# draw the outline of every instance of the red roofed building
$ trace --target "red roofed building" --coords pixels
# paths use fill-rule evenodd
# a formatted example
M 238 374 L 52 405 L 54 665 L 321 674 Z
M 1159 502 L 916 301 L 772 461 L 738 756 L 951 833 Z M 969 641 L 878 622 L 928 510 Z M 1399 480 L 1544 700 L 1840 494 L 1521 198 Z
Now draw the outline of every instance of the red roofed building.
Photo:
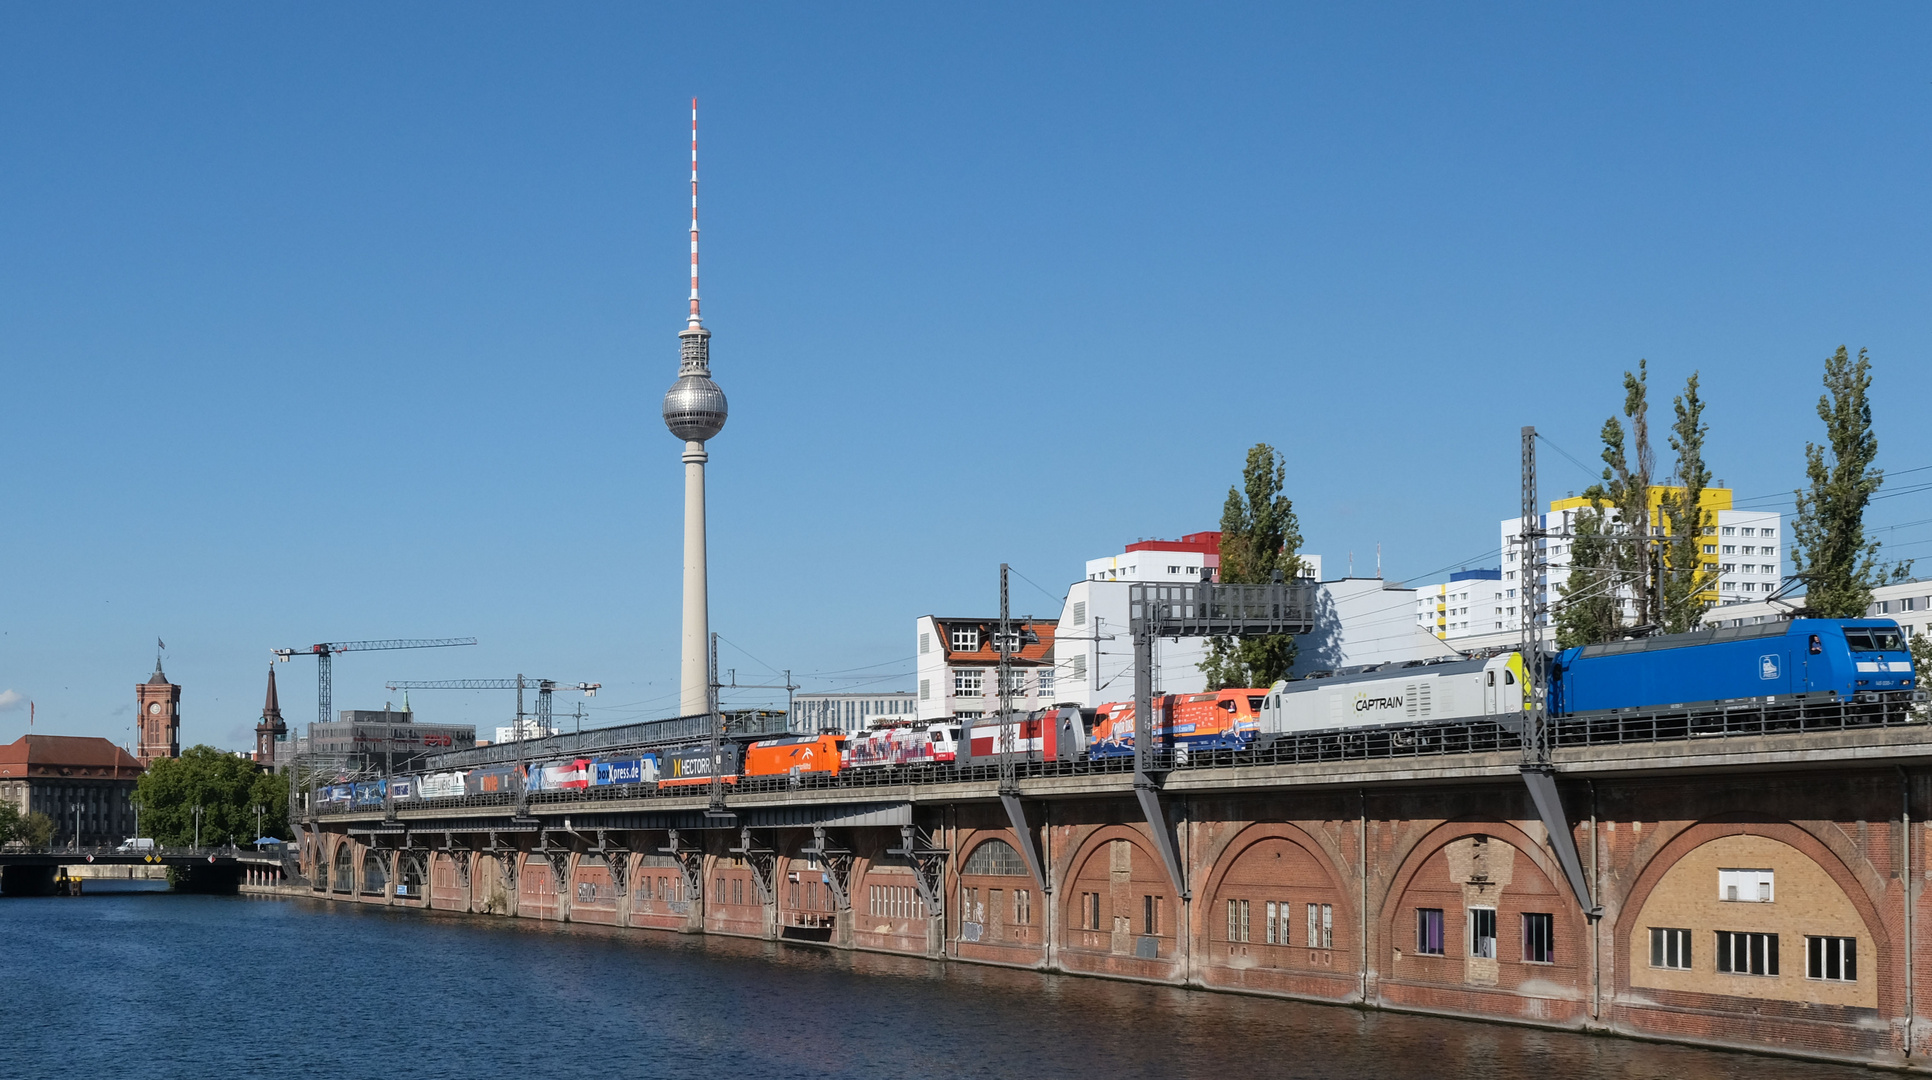
M 122 748 L 103 738 L 26 734 L 11 744 L 0 747 L 0 799 L 13 803 L 22 813 L 41 812 L 53 820 L 55 846 L 72 845 L 78 822 L 81 847 L 117 843 L 134 834 L 133 791 L 144 766 Z
M 993 640 L 999 629 L 998 617 L 951 617 L 923 616 L 916 622 L 918 697 L 918 719 L 924 721 L 953 717 L 976 718 L 999 709 L 998 665 L 1000 656 Z M 1011 707 L 1017 711 L 1030 711 L 1051 703 L 1054 695 L 1052 649 L 1056 625 L 1055 621 L 1014 618 L 1010 623 L 1018 639 L 1019 651 L 1012 656 L 1013 676 Z

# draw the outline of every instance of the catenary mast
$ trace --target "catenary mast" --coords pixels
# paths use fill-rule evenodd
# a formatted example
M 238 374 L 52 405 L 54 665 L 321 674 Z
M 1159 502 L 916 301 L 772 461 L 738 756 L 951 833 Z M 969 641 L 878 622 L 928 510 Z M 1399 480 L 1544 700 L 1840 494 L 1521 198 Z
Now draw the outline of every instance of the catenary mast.
M 665 395 L 662 415 L 670 432 L 685 443 L 682 459 L 685 465 L 683 593 L 680 682 L 681 714 L 695 715 L 709 711 L 708 593 L 705 488 L 706 441 L 719 433 L 727 417 L 726 397 L 710 376 L 708 348 L 710 333 L 702 324 L 699 305 L 697 129 L 697 101 L 692 100 L 691 199 L 690 257 L 691 281 L 687 327 L 680 332 L 681 358 L 677 380 Z

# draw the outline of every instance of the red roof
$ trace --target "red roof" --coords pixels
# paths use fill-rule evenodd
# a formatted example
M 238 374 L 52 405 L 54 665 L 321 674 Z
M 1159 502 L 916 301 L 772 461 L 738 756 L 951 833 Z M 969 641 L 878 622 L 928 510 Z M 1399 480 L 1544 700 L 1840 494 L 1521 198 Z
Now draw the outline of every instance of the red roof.
M 999 663 L 999 654 L 992 646 L 992 636 L 998 629 L 998 618 L 955 618 L 933 617 L 948 663 Z M 1023 635 L 1029 630 L 1039 640 L 1022 645 L 1021 651 L 1013 656 L 1014 662 L 1024 664 L 1046 664 L 1051 651 L 1057 625 L 1054 621 L 1012 619 L 1013 627 Z M 956 626 L 976 626 L 979 630 L 979 647 L 977 651 L 955 650 L 951 644 L 951 629 Z
M 140 762 L 122 748 L 103 738 L 44 735 L 23 735 L 13 743 L 0 747 L 0 776 L 84 776 L 136 778 L 144 771 Z
M 1218 559 L 1221 535 L 1219 531 L 1186 534 L 1178 540 L 1149 540 L 1127 545 L 1125 551 L 1166 551 L 1191 552 L 1212 555 Z

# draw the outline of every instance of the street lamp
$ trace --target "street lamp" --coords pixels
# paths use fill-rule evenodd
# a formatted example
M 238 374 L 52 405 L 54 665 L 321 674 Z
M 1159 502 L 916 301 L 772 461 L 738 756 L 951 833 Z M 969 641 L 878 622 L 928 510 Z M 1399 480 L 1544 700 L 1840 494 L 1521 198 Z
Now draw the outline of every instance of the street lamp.
M 258 842 L 263 835 L 262 828 L 262 821 L 265 810 L 265 805 L 258 803 L 255 807 L 258 819 L 257 838 Z
M 74 806 L 75 833 L 73 842 L 75 852 L 79 852 L 80 848 L 81 812 L 80 804 L 77 801 Z
M 194 826 L 194 848 L 198 851 L 200 846 L 199 841 L 201 817 L 204 809 L 199 805 L 196 805 L 193 809 L 195 823 Z

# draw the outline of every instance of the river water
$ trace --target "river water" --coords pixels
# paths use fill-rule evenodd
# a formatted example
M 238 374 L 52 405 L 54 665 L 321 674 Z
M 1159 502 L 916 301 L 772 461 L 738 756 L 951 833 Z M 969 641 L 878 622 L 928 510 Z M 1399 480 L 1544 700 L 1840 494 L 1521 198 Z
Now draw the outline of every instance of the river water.
M 0 898 L 1 1074 L 28 1077 L 275 1077 L 290 1080 L 393 1077 L 840 1078 L 1373 1078 L 1495 1080 L 1875 1078 L 1874 1071 L 1500 1026 L 791 946 L 514 920 L 399 912 L 316 901 L 115 892 L 102 884 L 83 898 Z

